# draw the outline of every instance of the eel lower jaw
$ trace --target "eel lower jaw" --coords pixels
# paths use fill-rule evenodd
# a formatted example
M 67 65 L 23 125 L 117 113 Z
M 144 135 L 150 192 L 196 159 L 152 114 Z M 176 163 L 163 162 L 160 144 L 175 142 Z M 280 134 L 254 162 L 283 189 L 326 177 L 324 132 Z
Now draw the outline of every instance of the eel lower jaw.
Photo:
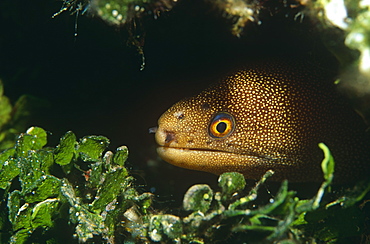
M 183 168 L 194 170 L 209 172 L 217 175 L 221 174 L 225 172 L 243 172 L 247 171 L 252 172 L 255 165 L 261 165 L 261 162 L 265 160 L 263 158 L 249 155 L 246 155 L 230 152 L 215 150 L 211 150 L 191 148 L 177 148 L 173 147 L 159 146 L 157 150 L 158 155 L 165 161 L 173 165 Z
M 173 147 L 161 145 L 160 144 L 157 148 L 157 153 L 169 151 L 174 152 L 181 152 L 204 153 L 208 153 L 213 154 L 211 153 L 217 154 L 234 155 L 248 157 L 258 159 L 265 159 L 268 157 L 261 155 L 259 155 L 255 153 L 244 153 L 246 152 L 240 153 L 222 150 L 213 149 L 195 148 L 177 147 Z
M 178 147 L 162 146 L 158 146 L 157 149 L 159 148 L 163 148 L 165 150 L 172 150 L 170 149 L 177 150 L 193 151 L 208 152 L 206 151 L 211 152 L 217 152 L 230 153 L 234 153 L 232 152 L 227 151 L 212 149 L 196 148 L 192 148 Z

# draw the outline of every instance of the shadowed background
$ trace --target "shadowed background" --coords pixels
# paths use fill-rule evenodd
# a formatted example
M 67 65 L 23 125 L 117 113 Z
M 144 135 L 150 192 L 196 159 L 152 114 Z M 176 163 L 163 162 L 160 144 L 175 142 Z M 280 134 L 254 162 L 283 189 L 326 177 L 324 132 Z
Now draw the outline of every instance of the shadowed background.
M 207 183 L 215 186 L 217 177 L 210 174 L 177 168 L 159 160 L 155 152 L 154 134 L 148 134 L 148 128 L 156 126 L 157 120 L 164 111 L 180 99 L 195 94 L 219 79 L 236 64 L 258 57 L 277 55 L 308 54 L 313 57 L 326 55 L 320 40 L 312 30 L 313 24 L 305 17 L 302 22 L 294 19 L 294 15 L 284 8 L 272 18 L 266 15 L 260 25 L 256 23 L 247 26 L 241 39 L 230 34 L 230 25 L 208 4 L 201 1 L 181 1 L 168 13 L 163 14 L 158 20 L 149 15 L 142 20 L 146 35 L 144 49 L 146 61 L 145 69 L 140 71 L 141 57 L 136 48 L 127 44 L 128 34 L 125 28 L 109 25 L 98 18 L 87 14 L 77 17 L 66 12 L 52 19 L 53 14 L 59 11 L 62 2 L 49 0 L 29 1 L 1 1 L 0 7 L 0 77 L 5 85 L 5 94 L 14 102 L 21 94 L 29 94 L 45 100 L 50 105 L 33 114 L 28 126 L 39 126 L 50 132 L 49 145 L 55 146 L 66 131 L 71 130 L 79 137 L 93 134 L 106 136 L 111 140 L 110 151 L 121 145 L 127 145 L 130 152 L 129 163 L 138 185 L 161 196 L 166 205 L 180 199 L 189 186 L 196 183 Z M 75 37 L 75 24 L 76 20 L 78 25 L 77 36 Z

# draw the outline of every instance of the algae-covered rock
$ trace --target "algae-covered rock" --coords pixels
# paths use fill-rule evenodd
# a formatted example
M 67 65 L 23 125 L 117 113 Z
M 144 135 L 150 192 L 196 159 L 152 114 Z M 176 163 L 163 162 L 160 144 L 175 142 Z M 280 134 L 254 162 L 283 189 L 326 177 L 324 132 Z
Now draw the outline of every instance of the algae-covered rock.
M 149 227 L 150 237 L 153 241 L 157 242 L 166 240 L 167 238 L 171 240 L 180 240 L 183 231 L 182 228 L 182 223 L 180 218 L 176 216 L 167 214 L 163 214 L 165 215 L 155 215 L 151 217 Z
M 184 197 L 183 204 L 184 209 L 190 211 L 200 211 L 204 213 L 209 209 L 211 202 L 213 198 L 213 192 L 211 188 L 207 185 L 203 184 L 199 184 L 193 186 L 189 188 Z
M 56 228 L 60 228 L 61 224 L 71 224 L 70 228 L 74 228 L 75 236 L 81 243 L 97 236 L 106 240 L 112 239 L 117 230 L 125 228 L 119 220 L 123 218 L 125 211 L 136 205 L 138 213 L 144 215 L 151 204 L 151 195 L 147 193 L 139 194 L 132 185 L 133 180 L 124 166 L 128 153 L 127 147 L 119 147 L 116 155 L 109 151 L 104 154 L 109 142 L 107 138 L 100 136 L 87 136 L 77 142 L 74 133 L 68 132 L 62 138 L 59 145 L 55 148 L 45 148 L 47 141 L 47 133 L 39 127 L 31 127 L 24 133 L 20 134 L 14 147 L 5 151 L 0 154 L 0 186 L 5 191 L 2 195 L 8 208 L 0 208 L 2 217 L 8 214 L 8 221 L 12 224 L 3 230 L 8 233 L 10 243 L 22 243 L 34 240 L 34 233 L 42 228 L 43 232 Z M 65 236 L 65 240 L 73 240 L 73 235 Z M 89 168 L 85 173 L 81 172 L 82 168 Z M 65 168 L 68 164 L 68 170 L 61 170 L 60 166 Z M 2 241 L 7 242 L 5 236 Z
M 222 192 L 224 199 L 223 198 L 224 201 L 228 199 L 234 194 L 244 189 L 246 185 L 246 181 L 243 175 L 239 173 L 233 172 L 229 172 L 221 175 L 218 182 L 219 186 L 222 188 Z

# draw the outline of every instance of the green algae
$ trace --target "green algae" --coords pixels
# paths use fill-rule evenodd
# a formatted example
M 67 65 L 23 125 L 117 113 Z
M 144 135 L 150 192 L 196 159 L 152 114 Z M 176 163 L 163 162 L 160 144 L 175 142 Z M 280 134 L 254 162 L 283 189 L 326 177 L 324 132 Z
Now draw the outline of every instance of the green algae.
M 253 186 L 247 186 L 244 177 L 238 173 L 225 173 L 219 177 L 219 190 L 215 190 L 203 183 L 191 186 L 184 196 L 183 211 L 179 216 L 154 209 L 152 205 L 153 195 L 147 192 L 139 193 L 135 188 L 133 183 L 134 179 L 125 167 L 125 162 L 128 156 L 128 149 L 124 146 L 118 148 L 115 153 L 106 151 L 110 140 L 101 136 L 86 136 L 78 141 L 72 132 L 67 132 L 55 148 L 47 147 L 47 133 L 40 127 L 32 127 L 18 136 L 14 148 L 1 152 L 0 185 L 2 189 L 3 200 L 0 206 L 1 216 L 7 216 L 1 223 L 3 233 L 0 241 L 14 243 L 38 242 L 40 233 L 47 233 L 63 226 L 69 228 L 72 235 L 59 239 L 48 236 L 45 241 L 56 243 L 74 239 L 83 242 L 98 240 L 109 243 L 121 242 L 136 243 L 164 242 L 169 243 L 207 243 L 223 240 L 238 241 L 246 237 L 252 243 L 284 241 L 290 243 L 312 240 L 334 242 L 364 234 L 366 220 L 363 210 L 366 203 L 365 197 L 370 190 L 370 183 L 361 183 L 329 202 L 324 196 L 330 194 L 334 171 L 334 160 L 325 144 L 319 144 L 325 155 L 322 164 L 325 179 L 315 196 L 310 199 L 299 199 L 296 192 L 289 190 L 288 182 L 284 181 L 276 195 L 265 204 L 256 202 L 262 186 L 274 172 L 269 171 Z M 61 161 L 61 155 L 69 155 Z M 68 164 L 68 170 L 63 169 Z
M 56 148 L 45 147 L 47 140 L 45 130 L 38 127 L 32 127 L 25 133 L 20 134 L 15 144 L 14 148 L 4 151 L 1 155 L 0 185 L 4 191 L 2 195 L 7 208 L 1 207 L 2 214 L 7 213 L 11 226 L 9 230 L 9 243 L 22 243 L 34 239 L 35 232 L 41 229 L 45 231 L 57 227 L 60 222 L 70 223 L 74 230 L 79 241 L 84 242 L 99 235 L 105 239 L 111 238 L 120 222 L 117 212 L 122 214 L 133 206 L 142 206 L 142 209 L 147 209 L 151 202 L 149 194 L 140 195 L 132 186 L 132 178 L 124 166 L 124 162 L 127 158 L 128 151 L 126 147 L 119 148 L 117 157 L 112 156 L 117 163 L 109 162 L 110 158 L 103 154 L 110 142 L 107 138 L 99 136 L 86 136 L 77 142 L 73 133 L 68 131 Z M 67 172 L 59 169 L 68 164 L 72 165 Z M 89 173 L 94 169 L 99 169 L 94 177 L 89 177 Z M 86 167 L 86 163 L 92 167 L 81 174 L 81 168 Z M 66 215 L 59 214 L 69 208 Z M 57 172 L 59 167 L 58 177 L 50 172 Z M 1 242 L 7 242 L 4 234 Z M 76 172 L 80 173 L 76 180 Z M 104 154 L 114 154 L 108 151 Z

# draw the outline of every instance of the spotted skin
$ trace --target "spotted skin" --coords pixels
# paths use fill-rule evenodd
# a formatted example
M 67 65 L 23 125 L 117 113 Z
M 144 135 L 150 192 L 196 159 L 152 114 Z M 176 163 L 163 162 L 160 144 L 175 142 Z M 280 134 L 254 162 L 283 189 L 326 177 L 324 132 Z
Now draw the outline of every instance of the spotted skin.
M 273 180 L 279 181 L 287 179 L 293 182 L 307 182 L 322 181 L 321 163 L 324 153 L 318 148 L 318 143 L 323 142 L 329 147 L 336 161 L 335 182 L 353 181 L 368 174 L 369 145 L 363 121 L 338 95 L 332 82 L 319 69 L 309 70 L 305 64 L 300 66 L 293 62 L 272 62 L 270 63 L 256 63 L 240 69 L 219 83 L 193 97 L 180 101 L 174 105 L 159 118 L 156 140 L 159 145 L 157 152 L 165 161 L 180 167 L 219 174 L 232 171 L 242 172 L 247 179 L 258 179 L 269 169 L 275 170 Z M 235 124 L 231 134 L 223 138 L 213 138 L 209 132 L 210 121 L 218 112 L 225 112 L 234 116 Z

